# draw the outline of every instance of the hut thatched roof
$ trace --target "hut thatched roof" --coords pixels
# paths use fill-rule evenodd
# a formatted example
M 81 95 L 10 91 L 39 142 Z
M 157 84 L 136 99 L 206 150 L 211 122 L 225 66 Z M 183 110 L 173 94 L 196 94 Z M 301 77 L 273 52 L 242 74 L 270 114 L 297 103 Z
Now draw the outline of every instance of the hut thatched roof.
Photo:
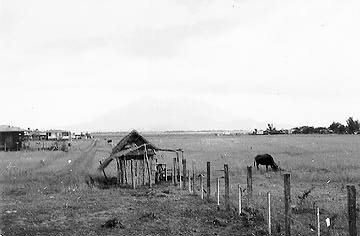
M 158 150 L 158 148 L 146 139 L 135 130 L 132 130 L 129 134 L 124 137 L 112 150 L 111 155 L 113 155 L 121 151 L 131 148 L 138 147 L 142 145 L 146 144 L 147 148 L 149 149 Z
M 103 161 L 98 169 L 102 170 L 107 167 L 112 160 L 123 156 L 142 157 L 146 149 L 147 154 L 151 157 L 151 156 L 155 155 L 155 151 L 167 151 L 174 152 L 181 151 L 180 149 L 176 150 L 168 149 L 162 149 L 157 147 L 145 138 L 135 130 L 133 130 L 121 140 L 119 142 L 112 150 L 110 156 Z

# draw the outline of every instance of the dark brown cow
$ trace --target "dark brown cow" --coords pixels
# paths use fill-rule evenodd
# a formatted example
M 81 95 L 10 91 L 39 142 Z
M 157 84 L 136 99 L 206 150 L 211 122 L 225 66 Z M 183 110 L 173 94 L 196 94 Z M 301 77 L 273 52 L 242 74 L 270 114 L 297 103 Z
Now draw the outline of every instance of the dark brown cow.
M 275 171 L 277 171 L 279 168 L 276 164 L 273 158 L 270 154 L 260 154 L 260 155 L 255 156 L 254 167 L 256 163 L 257 170 L 258 168 L 259 170 L 259 165 L 264 165 L 266 166 L 266 170 L 268 170 L 268 166 L 269 166 Z

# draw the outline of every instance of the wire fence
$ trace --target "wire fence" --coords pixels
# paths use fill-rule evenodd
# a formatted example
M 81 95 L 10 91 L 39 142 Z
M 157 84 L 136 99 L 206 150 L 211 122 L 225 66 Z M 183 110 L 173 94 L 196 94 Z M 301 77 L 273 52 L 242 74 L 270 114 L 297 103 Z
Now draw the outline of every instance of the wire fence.
M 186 164 L 187 170 L 183 170 L 182 162 L 178 161 L 173 168 L 173 177 L 176 176 L 183 181 L 172 181 L 177 185 L 181 182 L 181 189 L 187 189 L 192 193 L 217 204 L 230 212 L 238 214 L 251 213 L 256 212 L 260 217 L 266 231 L 271 235 L 307 235 L 330 235 L 328 236 L 347 235 L 353 236 L 357 235 L 356 221 L 356 191 L 354 186 L 348 186 L 347 202 L 333 203 L 342 205 L 342 211 L 335 213 L 330 211 L 320 206 L 317 202 L 315 198 L 310 196 L 311 189 L 304 192 L 299 192 L 296 188 L 296 194 L 301 194 L 296 197 L 294 193 L 290 193 L 290 182 L 288 183 L 289 193 L 285 192 L 286 184 L 284 180 L 284 187 L 280 187 L 279 184 L 271 186 L 264 186 L 265 184 L 252 175 L 252 168 L 248 166 L 247 171 L 231 170 L 225 171 L 227 164 L 222 168 L 214 168 L 209 161 L 203 166 L 196 165 L 194 162 Z M 286 177 L 287 173 L 279 173 L 276 178 Z M 225 183 L 228 177 L 229 183 Z M 288 208 L 286 211 L 286 204 L 288 204 Z M 352 203 L 354 207 L 350 207 Z

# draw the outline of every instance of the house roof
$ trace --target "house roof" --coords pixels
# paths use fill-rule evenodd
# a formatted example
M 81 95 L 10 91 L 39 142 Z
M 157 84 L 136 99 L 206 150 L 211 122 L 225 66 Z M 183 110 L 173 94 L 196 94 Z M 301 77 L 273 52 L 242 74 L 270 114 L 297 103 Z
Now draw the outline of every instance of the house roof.
M 48 132 L 58 132 L 56 133 L 63 132 L 69 132 L 71 131 L 63 130 L 50 129 L 50 130 L 45 131 Z
M 0 132 L 23 132 L 27 130 L 17 127 L 15 127 L 7 125 L 0 125 Z

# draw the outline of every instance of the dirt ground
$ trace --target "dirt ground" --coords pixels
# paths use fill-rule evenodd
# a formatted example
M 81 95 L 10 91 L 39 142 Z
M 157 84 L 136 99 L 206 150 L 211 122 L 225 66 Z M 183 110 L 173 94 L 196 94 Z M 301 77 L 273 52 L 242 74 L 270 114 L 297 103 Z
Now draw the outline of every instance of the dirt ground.
M 100 156 L 104 156 L 110 149 L 105 142 L 97 141 L 89 141 L 75 144 L 68 153 L 58 152 L 33 152 L 23 153 L 1 154 L 1 235 L 165 235 L 266 235 L 264 217 L 259 213 L 248 210 L 243 216 L 239 217 L 233 212 L 229 213 L 217 207 L 215 203 L 202 200 L 197 196 L 166 183 L 158 185 L 151 189 L 144 187 L 134 190 L 127 188 L 119 188 L 111 185 L 106 186 L 95 181 L 101 178 L 101 173 L 95 172 Z M 94 179 L 89 178 L 90 174 Z

